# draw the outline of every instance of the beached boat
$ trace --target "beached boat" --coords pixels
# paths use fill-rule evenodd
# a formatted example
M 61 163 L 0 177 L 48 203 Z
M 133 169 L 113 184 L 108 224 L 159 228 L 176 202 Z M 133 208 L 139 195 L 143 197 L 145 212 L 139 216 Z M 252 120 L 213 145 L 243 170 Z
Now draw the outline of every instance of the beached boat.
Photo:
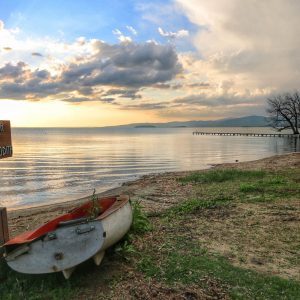
M 114 244 L 118 241 L 126 234 L 130 227 L 132 222 L 132 210 L 128 196 L 120 195 L 122 196 L 113 196 L 90 201 L 71 211 L 50 221 L 35 230 L 26 232 L 10 240 L 4 245 L 5 253 L 5 258 L 9 266 L 16 271 L 23 273 L 34 274 L 39 274 L 57 272 L 62 272 L 67 280 L 77 265 L 93 257 L 95 263 L 99 265 L 103 258 L 106 249 Z

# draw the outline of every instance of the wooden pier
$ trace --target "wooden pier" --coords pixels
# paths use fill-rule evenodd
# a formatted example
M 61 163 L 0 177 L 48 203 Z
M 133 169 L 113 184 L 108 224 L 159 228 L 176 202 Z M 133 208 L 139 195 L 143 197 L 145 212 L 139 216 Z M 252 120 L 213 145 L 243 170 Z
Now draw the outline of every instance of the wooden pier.
M 215 132 L 207 132 L 199 131 L 195 131 L 194 130 L 193 135 L 206 135 L 225 136 L 240 136 L 259 137 L 282 137 L 295 138 L 299 138 L 300 136 L 300 135 L 289 134 L 273 133 L 233 133 Z

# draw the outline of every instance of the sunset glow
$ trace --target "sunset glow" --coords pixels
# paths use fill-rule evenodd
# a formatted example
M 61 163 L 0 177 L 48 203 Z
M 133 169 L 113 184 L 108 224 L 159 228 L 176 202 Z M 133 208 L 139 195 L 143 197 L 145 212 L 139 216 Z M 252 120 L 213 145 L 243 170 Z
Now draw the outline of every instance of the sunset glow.
M 10 119 L 13 126 L 44 127 L 104 126 L 140 122 L 156 122 L 217 119 L 250 115 L 265 115 L 265 99 L 273 93 L 296 89 L 299 85 L 300 65 L 300 54 L 295 36 L 300 24 L 298 13 L 300 5 L 293 0 L 284 1 L 272 0 L 272 5 L 259 4 L 248 1 L 242 3 L 237 0 L 223 1 L 212 0 L 208 2 L 203 0 L 134 2 L 105 1 L 89 3 L 85 1 L 66 1 L 62 4 L 55 1 L 38 2 L 33 0 L 12 2 L 7 0 L 1 2 L 0 17 L 0 119 Z

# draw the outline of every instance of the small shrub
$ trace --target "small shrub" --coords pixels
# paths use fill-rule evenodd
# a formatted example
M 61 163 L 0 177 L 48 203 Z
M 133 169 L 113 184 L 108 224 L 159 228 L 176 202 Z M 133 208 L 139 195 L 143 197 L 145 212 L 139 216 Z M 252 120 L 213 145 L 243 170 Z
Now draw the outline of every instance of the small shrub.
M 148 218 L 145 213 L 144 213 L 140 204 L 140 202 L 136 202 L 138 201 L 134 202 L 131 202 L 131 204 L 133 211 L 133 220 L 131 228 L 131 232 L 134 234 L 142 234 L 152 229 L 152 227 Z
M 132 202 L 131 200 L 131 204 L 133 212 L 133 219 L 131 227 L 129 233 L 127 233 L 123 239 L 115 245 L 114 250 L 115 253 L 123 258 L 128 261 L 130 260 L 130 255 L 136 253 L 136 251 L 133 244 L 132 245 L 132 241 L 135 235 L 140 235 L 145 233 L 151 230 L 153 228 L 152 227 L 148 218 L 145 213 L 144 213 L 140 204 L 140 202 Z
M 125 259 L 125 260 L 129 261 L 129 255 L 136 253 L 136 251 L 134 247 L 131 243 L 130 241 L 130 237 L 126 236 L 124 241 L 119 243 L 114 247 L 114 252 L 118 255 Z
M 98 197 L 96 195 L 96 190 L 95 188 L 91 197 L 92 206 L 88 212 L 89 218 L 90 219 L 92 220 L 98 217 L 101 212 L 101 207 L 98 202 Z

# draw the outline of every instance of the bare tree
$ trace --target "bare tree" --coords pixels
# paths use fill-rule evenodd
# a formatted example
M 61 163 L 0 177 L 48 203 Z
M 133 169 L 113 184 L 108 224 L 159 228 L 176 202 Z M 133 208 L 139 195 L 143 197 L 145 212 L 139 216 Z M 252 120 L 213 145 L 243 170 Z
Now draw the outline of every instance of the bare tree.
M 288 93 L 276 95 L 268 98 L 268 105 L 267 112 L 270 118 L 270 122 L 273 127 L 280 131 L 284 129 L 291 129 L 293 132 L 293 134 L 299 134 L 300 116 L 300 95 L 298 91 L 292 93 Z

